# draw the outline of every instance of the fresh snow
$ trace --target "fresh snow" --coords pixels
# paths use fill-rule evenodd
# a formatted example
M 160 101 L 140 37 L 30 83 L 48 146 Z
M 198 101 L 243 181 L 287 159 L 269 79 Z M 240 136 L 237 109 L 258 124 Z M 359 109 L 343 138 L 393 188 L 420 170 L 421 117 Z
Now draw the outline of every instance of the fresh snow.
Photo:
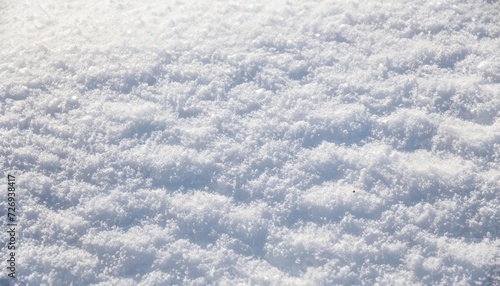
M 292 1 L 169 1 L 87 0 L 0 1 L 0 151 L 5 187 L 8 173 L 17 176 L 18 221 L 17 284 L 22 285 L 477 285 L 500 285 L 500 2 L 491 0 L 336 1 L 324 0 Z M 1 282 L 9 284 L 6 267 L 7 250 L 3 246 Z M 2 193 L 0 205 L 6 226 L 7 195 Z M 8 238 L 4 230 L 0 239 L 5 246 Z

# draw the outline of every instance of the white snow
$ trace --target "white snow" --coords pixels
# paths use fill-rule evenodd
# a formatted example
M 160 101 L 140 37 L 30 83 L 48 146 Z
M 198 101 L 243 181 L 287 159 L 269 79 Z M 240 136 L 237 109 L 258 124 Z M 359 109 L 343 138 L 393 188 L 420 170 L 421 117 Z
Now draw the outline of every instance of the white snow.
M 0 6 L 0 149 L 4 178 L 9 174 L 16 175 L 19 211 L 18 285 L 498 285 L 500 281 L 500 7 L 499 1 L 423 0 L 374 2 L 354 0 L 262 1 L 132 1 L 126 0 L 86 1 L 1 1 Z M 1 283 L 6 281 L 6 251 L 3 247 Z M 0 200 L 2 216 L 7 210 L 6 194 Z

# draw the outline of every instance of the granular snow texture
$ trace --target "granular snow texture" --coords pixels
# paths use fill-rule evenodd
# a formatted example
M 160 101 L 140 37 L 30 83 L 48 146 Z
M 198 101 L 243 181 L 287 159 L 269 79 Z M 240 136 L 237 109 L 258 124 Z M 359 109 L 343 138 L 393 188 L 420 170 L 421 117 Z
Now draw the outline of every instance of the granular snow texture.
M 0 151 L 5 188 L 7 173 L 17 177 L 18 222 L 17 281 L 20 285 L 474 285 L 500 285 L 500 2 L 479 0 L 411 1 L 224 1 L 24 0 L 0 2 Z M 2 281 L 6 282 L 6 247 L 2 248 Z M 6 219 L 6 192 L 2 192 L 0 208 Z M 8 236 L 4 231 L 0 238 L 5 247 Z

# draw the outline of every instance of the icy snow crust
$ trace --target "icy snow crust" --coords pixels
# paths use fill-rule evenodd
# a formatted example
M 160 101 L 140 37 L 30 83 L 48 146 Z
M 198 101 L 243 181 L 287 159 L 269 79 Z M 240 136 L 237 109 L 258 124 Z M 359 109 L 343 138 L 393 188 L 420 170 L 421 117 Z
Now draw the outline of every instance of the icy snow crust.
M 21 285 L 375 285 L 491 285 L 499 282 L 500 100 L 500 5 L 494 1 L 295 1 L 157 1 L 2 1 L 0 5 L 0 152 L 4 172 L 18 177 L 20 243 L 18 273 Z M 5 197 L 0 207 L 6 209 Z

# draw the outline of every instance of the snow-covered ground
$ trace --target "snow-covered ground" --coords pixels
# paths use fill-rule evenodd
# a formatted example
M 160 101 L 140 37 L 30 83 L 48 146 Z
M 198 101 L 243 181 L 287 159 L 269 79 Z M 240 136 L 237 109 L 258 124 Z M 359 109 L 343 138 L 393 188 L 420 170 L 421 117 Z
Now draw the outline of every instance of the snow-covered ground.
M 479 0 L 411 1 L 218 1 L 22 0 L 0 2 L 0 152 L 3 190 L 7 188 L 7 174 L 16 175 L 19 231 L 17 275 L 19 285 L 464 285 L 500 285 L 500 2 Z M 6 224 L 2 230 L 2 277 L 6 277 Z M 0 197 L 1 214 L 6 219 L 7 199 L 5 190 Z

